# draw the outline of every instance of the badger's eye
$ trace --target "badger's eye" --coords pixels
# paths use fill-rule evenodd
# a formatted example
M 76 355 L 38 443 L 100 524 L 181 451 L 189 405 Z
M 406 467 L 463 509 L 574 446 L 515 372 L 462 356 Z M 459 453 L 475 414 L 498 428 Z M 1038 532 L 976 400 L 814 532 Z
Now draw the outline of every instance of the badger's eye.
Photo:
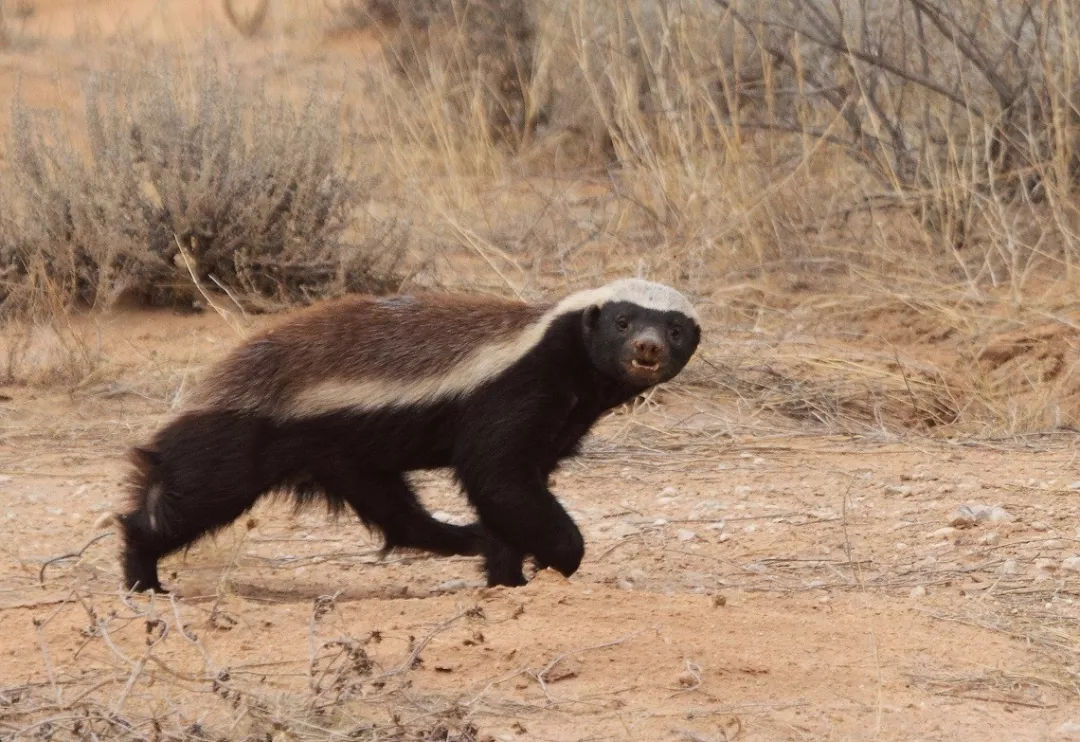
M 628 319 L 624 316 L 619 316 L 616 320 L 616 325 L 620 332 L 626 332 L 629 328 L 629 323 Z
M 678 341 L 681 336 L 681 332 L 680 328 L 676 325 L 671 327 L 669 331 L 669 335 L 673 341 Z

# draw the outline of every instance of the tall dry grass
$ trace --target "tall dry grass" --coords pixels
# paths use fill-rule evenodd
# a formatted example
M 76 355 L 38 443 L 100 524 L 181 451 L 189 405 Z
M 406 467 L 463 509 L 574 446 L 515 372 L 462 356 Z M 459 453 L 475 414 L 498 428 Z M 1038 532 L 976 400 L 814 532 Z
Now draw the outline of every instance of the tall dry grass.
M 350 284 L 371 256 L 399 256 L 406 241 L 413 256 L 437 266 L 437 281 L 532 298 L 630 272 L 678 283 L 699 298 L 711 320 L 744 330 L 845 332 L 892 357 L 897 344 L 913 355 L 862 376 L 857 363 L 826 379 L 837 389 L 865 382 L 881 400 L 909 398 L 907 369 L 918 366 L 933 394 L 911 408 L 937 410 L 924 424 L 1007 431 L 1080 423 L 1072 382 L 1077 356 L 1069 305 L 1079 250 L 1076 200 L 1080 90 L 1080 17 L 1068 0 L 997 2 L 726 0 L 662 3 L 651 0 L 454 0 L 440 3 L 352 0 L 332 4 L 336 39 L 346 24 L 382 41 L 383 58 L 355 65 L 341 109 L 295 106 L 270 129 L 273 143 L 219 138 L 180 185 L 208 183 L 215 205 L 249 204 L 255 218 L 234 218 L 232 237 L 197 247 L 202 286 L 290 300 L 355 288 L 397 287 L 393 270 Z M 188 298 L 193 286 L 165 232 L 176 232 L 182 245 L 203 233 L 154 204 L 180 186 L 154 183 L 158 197 L 124 163 L 136 155 L 122 133 L 98 172 L 120 172 L 124 197 L 103 221 L 78 198 L 73 230 L 65 232 L 64 202 L 26 178 L 14 191 L 20 244 L 43 223 L 55 225 L 43 244 L 74 244 L 110 225 L 167 212 L 166 229 L 122 231 L 102 255 L 88 258 L 92 279 L 73 286 L 70 276 L 89 271 L 84 260 L 14 274 L 8 258 L 6 289 L 26 297 L 52 292 L 100 305 L 129 289 L 117 276 L 130 265 L 149 266 L 142 289 Z M 330 219 L 321 230 L 286 219 L 287 248 L 279 248 L 273 203 L 285 172 L 312 167 L 309 215 L 328 197 Z M 1054 372 L 1027 374 L 1027 357 L 994 352 L 1013 330 L 1041 322 L 1057 323 L 1061 343 Z M 193 119 L 165 115 L 151 97 L 144 130 L 179 157 Z M 254 152 L 278 190 L 250 188 L 251 179 L 221 177 L 214 157 L 243 159 Z M 80 159 L 37 127 L 23 126 L 52 167 Z M 209 107 L 219 128 L 250 132 L 251 120 L 223 101 Z M 170 75 L 157 94 L 187 100 L 183 76 Z M 751 375 L 794 370 L 778 344 L 775 364 Z M 351 159 L 366 179 L 358 184 L 336 166 Z M 58 204 L 46 220 L 26 216 L 47 204 Z M 842 400 L 821 399 L 821 409 L 850 409 Z M 345 138 L 341 119 L 358 130 L 356 139 Z M 121 133 L 123 115 L 105 123 Z M 359 214 L 360 229 L 341 226 Z M 133 111 L 134 98 L 115 108 Z
M 490 49 L 521 37 L 532 74 L 515 88 L 496 87 L 474 68 L 463 67 L 461 49 L 477 36 L 455 2 L 424 26 L 426 36 L 442 35 L 442 47 L 404 43 L 415 32 L 405 23 L 383 30 L 386 61 L 366 73 L 373 101 L 362 121 L 389 176 L 384 196 L 403 210 L 438 246 L 474 256 L 493 289 L 528 295 L 538 285 L 592 283 L 613 272 L 639 272 L 678 283 L 714 305 L 715 318 L 740 327 L 834 327 L 887 347 L 903 341 L 929 357 L 883 362 L 868 376 L 853 362 L 828 386 L 866 385 L 873 410 L 911 397 L 910 367 L 932 391 L 902 415 L 929 427 L 967 425 L 976 431 L 1016 431 L 1079 424 L 1074 374 L 1079 357 L 1067 308 L 1079 250 L 1076 201 L 1080 123 L 1080 17 L 1069 2 L 929 3 L 737 1 L 660 3 L 628 0 L 550 0 L 526 5 L 528 34 L 504 33 Z M 1061 319 L 1052 378 L 1001 367 L 992 348 L 1018 327 L 1049 317 Z M 507 88 L 519 95 L 519 128 L 507 134 L 489 112 L 506 109 Z M 778 351 L 783 374 L 799 363 Z M 845 409 L 835 398 L 824 409 Z

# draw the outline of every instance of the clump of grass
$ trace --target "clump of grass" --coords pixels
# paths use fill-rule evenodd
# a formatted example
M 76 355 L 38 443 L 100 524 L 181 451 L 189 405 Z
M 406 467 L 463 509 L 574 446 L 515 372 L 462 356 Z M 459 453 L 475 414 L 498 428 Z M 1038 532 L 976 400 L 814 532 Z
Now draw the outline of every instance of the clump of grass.
M 354 211 L 372 185 L 357 174 L 351 155 L 352 138 L 337 100 L 314 92 L 300 104 L 240 77 L 225 63 L 211 60 L 187 69 L 174 58 L 161 57 L 149 65 L 121 58 L 84 82 L 85 116 L 63 123 L 55 112 L 33 110 L 18 97 L 12 103 L 12 124 L 2 198 L 5 206 L 0 228 L 0 297 L 5 315 L 72 307 L 106 307 L 125 296 L 156 304 L 189 305 L 198 299 L 195 282 L 224 290 L 257 306 L 266 302 L 297 301 L 347 290 L 383 290 L 396 282 L 395 272 L 404 247 L 403 233 L 390 223 L 358 224 Z

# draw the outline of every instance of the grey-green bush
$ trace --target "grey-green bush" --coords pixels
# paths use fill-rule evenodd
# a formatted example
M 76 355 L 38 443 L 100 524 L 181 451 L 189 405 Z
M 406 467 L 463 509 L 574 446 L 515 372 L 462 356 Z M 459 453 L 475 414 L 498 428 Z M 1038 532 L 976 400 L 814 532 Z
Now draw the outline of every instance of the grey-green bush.
M 189 305 L 198 296 L 191 272 L 209 290 L 227 288 L 256 308 L 261 300 L 293 302 L 349 290 L 379 291 L 393 286 L 405 236 L 392 224 L 368 224 L 354 225 L 354 212 L 371 184 L 356 175 L 351 158 L 351 137 L 337 102 L 313 95 L 298 105 L 253 83 L 244 84 L 226 64 L 208 62 L 189 70 L 167 59 L 149 66 L 122 60 L 85 82 L 85 115 L 75 124 L 62 125 L 56 112 L 32 110 L 17 97 L 13 103 L 7 169 L 0 181 L 0 314 L 22 314 L 47 301 L 50 309 L 109 305 L 124 296 L 151 303 Z

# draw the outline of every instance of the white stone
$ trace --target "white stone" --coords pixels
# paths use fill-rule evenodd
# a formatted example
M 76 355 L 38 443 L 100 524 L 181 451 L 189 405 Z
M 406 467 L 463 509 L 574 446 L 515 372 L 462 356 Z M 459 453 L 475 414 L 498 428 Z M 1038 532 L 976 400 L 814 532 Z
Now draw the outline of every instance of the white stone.
M 679 529 L 677 532 L 677 537 L 679 541 L 686 542 L 694 540 L 696 538 L 696 534 L 694 531 L 687 529 Z
M 1005 575 L 1010 575 L 1019 573 L 1020 569 L 1018 561 L 1015 559 L 1006 559 L 1001 565 L 1000 572 Z
M 884 489 L 885 494 L 890 495 L 906 497 L 910 496 L 912 493 L 911 487 L 907 485 L 887 485 Z
M 911 589 L 909 593 L 909 597 L 914 598 L 920 598 L 926 596 L 927 592 L 925 586 L 919 585 Z
M 1067 558 L 1062 561 L 1061 566 L 1062 570 L 1075 571 L 1080 572 L 1080 556 L 1073 556 Z
M 1000 539 L 1000 534 L 996 531 L 989 531 L 980 538 L 980 543 L 984 545 L 996 545 Z
M 1069 740 L 1080 740 L 1080 723 L 1072 721 L 1066 721 L 1057 728 L 1054 733 L 1055 738 Z
M 950 526 L 967 527 L 983 522 L 994 523 L 1003 523 L 1012 521 L 1012 515 L 1002 507 L 982 504 L 968 504 L 957 507 L 949 517 Z
M 461 590 L 468 586 L 466 580 L 459 578 L 454 579 L 447 580 L 435 586 L 434 590 L 438 592 L 451 592 Z

